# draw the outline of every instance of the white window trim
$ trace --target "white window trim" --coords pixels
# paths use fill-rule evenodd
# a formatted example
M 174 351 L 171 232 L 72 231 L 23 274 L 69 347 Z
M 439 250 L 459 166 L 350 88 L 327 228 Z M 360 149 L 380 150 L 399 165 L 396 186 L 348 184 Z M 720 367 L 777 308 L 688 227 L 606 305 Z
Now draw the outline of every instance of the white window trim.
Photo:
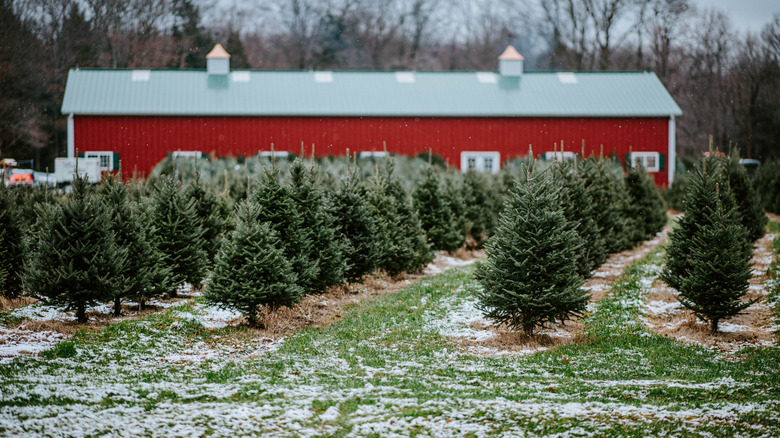
M 290 156 L 288 155 L 290 155 L 288 151 L 260 151 L 259 154 L 260 157 L 280 157 L 285 158 Z
M 171 152 L 172 159 L 173 158 L 199 158 L 203 157 L 203 153 L 200 151 L 186 151 L 179 150 Z
M 84 158 L 94 158 L 98 159 L 99 166 L 100 172 L 111 171 L 115 168 L 115 163 L 113 162 L 114 156 L 114 152 L 110 151 L 85 151 L 84 154 Z M 105 157 L 108 161 L 108 166 L 103 166 L 102 162 Z
M 466 173 L 469 169 L 468 163 L 469 159 L 474 158 L 476 161 L 474 171 L 489 172 L 495 174 L 500 170 L 500 152 L 496 151 L 461 151 L 461 171 Z M 487 159 L 492 160 L 490 168 L 485 168 L 485 160 Z
M 369 157 L 380 158 L 387 157 L 390 155 L 388 152 L 382 151 L 361 151 L 358 156 L 362 159 L 365 158 L 371 158 Z
M 636 165 L 637 160 L 641 160 L 641 164 L 648 173 L 654 173 L 660 171 L 660 152 L 632 152 L 630 155 L 630 164 L 632 168 Z M 648 158 L 655 158 L 655 166 L 647 166 Z

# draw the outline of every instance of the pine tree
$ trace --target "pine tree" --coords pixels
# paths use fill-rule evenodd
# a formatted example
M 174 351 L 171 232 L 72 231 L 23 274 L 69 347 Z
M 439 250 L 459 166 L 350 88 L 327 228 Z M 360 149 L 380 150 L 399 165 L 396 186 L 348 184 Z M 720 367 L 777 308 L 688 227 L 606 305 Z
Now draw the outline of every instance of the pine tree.
M 222 200 L 210 190 L 204 188 L 201 182 L 199 169 L 197 170 L 195 178 L 187 187 L 185 191 L 185 197 L 194 200 L 194 210 L 200 226 L 203 231 L 202 241 L 204 245 L 203 250 L 207 256 L 207 267 L 211 267 L 214 263 L 214 259 L 218 251 L 222 236 L 225 231 L 227 224 L 227 210 L 224 206 Z
M 127 280 L 121 275 L 128 251 L 115 244 L 115 235 L 111 228 L 111 210 L 94 193 L 85 178 L 77 176 L 73 179 L 72 192 L 59 204 L 42 207 L 32 240 L 31 255 L 24 278 L 27 293 L 44 301 L 76 308 L 78 323 L 87 323 L 86 306 L 112 298 L 114 290 L 122 287 L 122 283 Z
M 633 240 L 639 242 L 650 238 L 662 230 L 667 220 L 664 202 L 657 188 L 644 169 L 641 167 L 635 167 L 630 169 L 625 178 L 625 184 L 630 200 L 628 214 L 632 217 L 639 219 L 636 229 L 637 233 Z
M 507 195 L 496 232 L 486 244 L 487 259 L 477 266 L 476 279 L 484 288 L 476 294 L 485 315 L 499 324 L 506 324 L 515 329 L 523 329 L 527 335 L 532 335 L 535 329 L 550 323 L 562 322 L 584 312 L 589 297 L 580 287 L 584 281 L 577 273 L 577 254 L 582 243 L 577 234 L 567 222 L 561 203 L 560 187 L 552 181 L 548 172 L 537 172 L 534 163 L 528 168 L 523 168 L 524 179 Z
M 734 150 L 730 155 L 725 164 L 725 170 L 730 188 L 738 205 L 738 213 L 741 219 L 741 222 L 748 231 L 748 239 L 753 242 L 761 238 L 765 233 L 765 228 L 768 221 L 759 197 L 751 182 L 743 165 L 739 163 L 739 156 L 738 151 Z
M 148 240 L 144 230 L 143 219 L 131 202 L 125 186 L 121 180 L 121 176 L 108 175 L 98 190 L 110 212 L 111 222 L 111 228 L 115 235 L 116 245 L 127 252 L 125 263 L 121 265 L 120 274 L 127 280 L 113 290 L 114 315 L 118 317 L 121 313 L 121 299 L 128 298 L 142 300 L 151 287 L 156 267 L 154 250 Z
M 0 177 L 0 245 L 3 252 L 0 256 L 0 271 L 5 274 L 4 280 L 0 286 L 0 295 L 10 298 L 15 298 L 22 294 L 22 283 L 24 268 L 24 259 L 26 251 L 25 234 L 26 236 L 25 226 L 17 208 L 14 194 L 4 183 Z
M 620 181 L 611 167 L 609 159 L 590 157 L 584 161 L 583 174 L 585 182 L 585 191 L 593 207 L 595 214 L 594 218 L 597 224 L 602 228 L 605 241 L 605 247 L 608 254 L 619 252 L 632 246 L 629 234 L 629 223 L 625 216 L 625 204 L 627 200 L 627 195 Z
M 150 212 L 155 235 L 153 243 L 162 254 L 162 264 L 170 267 L 173 282 L 177 287 L 186 281 L 196 287 L 200 285 L 205 275 L 204 270 L 206 265 L 207 257 L 203 249 L 203 231 L 199 224 L 194 207 L 194 201 L 186 197 L 179 183 L 169 176 L 163 174 L 154 185 L 154 191 L 152 195 Z M 177 293 L 175 287 L 167 292 L 175 297 Z
M 414 207 L 420 218 L 422 227 L 426 234 L 428 242 L 434 249 L 452 252 L 461 247 L 465 241 L 465 236 L 459 232 L 453 213 L 440 187 L 439 173 L 434 167 L 429 165 L 425 172 L 425 177 L 417 186 L 413 194 Z
M 393 277 L 404 272 L 418 272 L 433 260 L 433 253 L 428 245 L 418 217 L 412 206 L 408 195 L 398 179 L 393 175 L 394 163 L 389 161 L 383 175 L 379 175 L 375 178 L 373 186 L 369 192 L 369 200 L 372 214 L 378 227 L 381 253 L 379 267 Z
M 281 240 L 269 223 L 259 221 L 261 207 L 251 201 L 243 201 L 238 205 L 236 229 L 230 233 L 229 240 L 224 243 L 216 259 L 213 276 L 206 286 L 204 295 L 207 301 L 221 305 L 236 308 L 246 316 L 251 326 L 257 326 L 259 321 L 258 317 L 262 306 L 273 309 L 283 306 L 290 307 L 301 299 L 303 291 L 297 283 L 297 278 L 289 261 L 285 258 Z
M 312 283 L 308 285 L 302 285 L 307 293 L 324 293 L 329 287 L 342 283 L 344 279 L 343 274 L 346 269 L 346 263 L 342 254 L 341 241 L 336 237 L 334 219 L 330 211 L 330 206 L 320 187 L 317 174 L 314 168 L 307 168 L 299 158 L 291 165 L 288 190 L 296 210 L 296 214 L 301 220 L 301 231 L 305 238 L 311 239 L 310 252 L 306 255 L 311 263 L 319 267 L 318 275 L 314 277 Z
M 592 272 L 600 267 L 607 260 L 606 242 L 601 229 L 595 219 L 596 214 L 584 187 L 584 181 L 581 175 L 581 162 L 556 162 L 551 168 L 554 180 L 561 186 L 561 201 L 565 216 L 568 222 L 577 233 L 583 242 L 577 261 L 577 273 L 584 278 L 589 278 Z
M 306 293 L 311 292 L 314 284 L 320 274 L 320 268 L 318 260 L 311 260 L 310 256 L 314 250 L 314 244 L 307 230 L 303 230 L 303 220 L 287 188 L 281 185 L 279 181 L 279 169 L 275 165 L 264 169 L 255 187 L 251 188 L 247 198 L 260 206 L 258 221 L 263 222 L 268 222 L 282 242 L 285 258 L 291 263 L 293 271 L 297 274 L 297 283 Z
M 660 278 L 680 293 L 679 301 L 702 319 L 711 322 L 712 333 L 717 332 L 719 321 L 735 315 L 753 302 L 742 303 L 741 299 L 747 291 L 748 281 L 751 277 L 750 262 L 753 247 L 747 237 L 747 231 L 741 223 L 736 204 L 727 182 L 722 163 L 717 158 L 706 158 L 690 174 L 685 213 L 674 230 L 670 233 L 666 266 Z
M 485 176 L 479 172 L 469 171 L 464 175 L 463 188 L 463 194 L 462 198 L 466 207 L 467 231 L 474 241 L 477 247 L 481 247 L 484 242 L 492 233 L 497 221 L 490 188 Z
M 346 281 L 357 282 L 364 276 L 373 272 L 377 267 L 379 255 L 379 250 L 376 238 L 377 233 L 374 219 L 370 213 L 365 192 L 361 187 L 356 166 L 351 167 L 339 190 L 333 195 L 333 212 L 335 219 L 335 226 L 342 238 L 342 249 L 347 268 L 344 274 Z

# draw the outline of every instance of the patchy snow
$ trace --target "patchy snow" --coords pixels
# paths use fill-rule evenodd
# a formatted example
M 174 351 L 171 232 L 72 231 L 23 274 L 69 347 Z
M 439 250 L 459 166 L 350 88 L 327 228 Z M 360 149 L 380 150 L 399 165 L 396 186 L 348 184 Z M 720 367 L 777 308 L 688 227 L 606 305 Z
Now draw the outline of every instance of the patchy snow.
M 678 312 L 683 308 L 682 304 L 678 301 L 672 302 L 668 302 L 655 300 L 648 302 L 646 308 L 649 312 L 657 315 L 666 314 L 674 314 Z
M 463 338 L 473 341 L 482 341 L 497 336 L 493 331 L 474 328 L 472 324 L 477 323 L 484 325 L 492 324 L 484 316 L 483 312 L 477 308 L 478 303 L 475 298 L 461 298 L 454 296 L 450 296 L 438 301 L 435 311 L 426 311 L 425 316 L 425 328 L 439 333 L 444 336 Z
M 205 327 L 211 329 L 222 328 L 243 317 L 242 313 L 234 309 L 228 309 L 220 306 L 197 303 L 192 308 L 193 313 L 183 312 L 177 313 L 178 316 L 194 320 L 198 322 Z
M 319 416 L 320 420 L 327 422 L 335 421 L 341 415 L 337 406 L 330 406 L 324 413 Z
M 61 341 L 68 338 L 68 336 L 57 332 L 49 331 L 37 331 L 27 330 L 23 328 L 12 329 L 8 329 L 0 327 L 0 364 L 11 361 L 14 357 L 25 354 L 36 354 L 49 348 Z
M 731 333 L 736 332 L 748 332 L 752 330 L 751 328 L 743 325 L 726 322 L 720 322 L 718 326 L 719 330 L 723 332 Z

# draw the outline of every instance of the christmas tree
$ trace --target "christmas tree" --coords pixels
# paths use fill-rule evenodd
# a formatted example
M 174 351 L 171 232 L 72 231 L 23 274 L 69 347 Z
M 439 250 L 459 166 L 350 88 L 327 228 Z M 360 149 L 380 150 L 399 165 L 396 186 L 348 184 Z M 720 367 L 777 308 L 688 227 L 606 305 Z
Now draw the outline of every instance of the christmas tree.
M 31 257 L 27 267 L 24 279 L 28 294 L 45 302 L 66 305 L 76 309 L 78 323 L 87 323 L 86 306 L 111 299 L 115 290 L 123 287 L 122 267 L 127 257 L 127 250 L 116 244 L 111 224 L 111 209 L 95 194 L 85 178 L 77 175 L 73 179 L 72 191 L 61 203 L 41 208 L 31 247 Z
M 155 184 L 151 200 L 151 207 L 150 212 L 155 234 L 153 243 L 162 254 L 162 264 L 170 267 L 173 283 L 177 285 L 187 282 L 196 287 L 200 285 L 205 275 L 207 256 L 203 249 L 203 231 L 199 223 L 194 206 L 194 200 L 187 198 L 179 183 L 169 176 L 163 174 Z M 176 287 L 167 292 L 172 296 L 177 296 Z
M 17 208 L 14 194 L 0 178 L 0 245 L 3 252 L 0 256 L 0 272 L 4 274 L 4 280 L 0 287 L 0 295 L 10 298 L 15 298 L 22 294 L 22 282 L 24 267 L 24 256 L 26 252 L 25 235 L 25 226 Z
M 595 213 L 594 220 L 602 228 L 607 253 L 615 253 L 631 247 L 630 224 L 625 215 L 626 211 L 627 194 L 618 175 L 612 168 L 611 161 L 603 158 L 589 157 L 584 161 L 583 174 L 585 182 L 585 191 Z
M 335 220 L 334 224 L 342 240 L 342 249 L 347 268 L 344 274 L 346 281 L 357 282 L 365 275 L 372 273 L 377 267 L 379 255 L 379 250 L 376 238 L 377 233 L 375 221 L 370 212 L 365 193 L 360 184 L 357 167 L 353 166 L 349 170 L 347 177 L 343 180 L 340 188 L 333 196 L 333 213 Z
M 274 165 L 264 169 L 256 185 L 249 190 L 248 199 L 260 206 L 258 221 L 268 223 L 278 235 L 283 244 L 284 257 L 291 263 L 293 271 L 297 274 L 297 284 L 307 293 L 311 293 L 320 273 L 319 261 L 310 259 L 314 249 L 314 244 L 309 230 L 304 229 L 303 218 L 287 188 L 281 185 L 279 181 L 280 177 L 278 168 Z
M 290 307 L 301 299 L 303 294 L 291 265 L 285 257 L 279 237 L 269 224 L 259 221 L 261 207 L 251 201 L 243 201 L 238 205 L 236 229 L 230 233 L 229 239 L 223 245 L 216 259 L 214 273 L 206 287 L 204 295 L 209 302 L 237 309 L 247 317 L 250 326 L 258 326 L 261 307 L 266 305 L 270 310 L 283 306 Z
M 747 229 L 748 233 L 747 237 L 752 243 L 765 235 L 765 228 L 768 221 L 759 197 L 751 182 L 743 165 L 739 163 L 739 155 L 736 149 L 729 156 L 725 164 L 725 170 L 729 185 L 738 206 L 738 213 L 741 219 L 742 225 Z
M 461 247 L 465 240 L 465 236 L 459 232 L 453 213 L 440 187 L 439 171 L 429 165 L 425 172 L 425 177 L 417 186 L 413 194 L 414 207 L 419 215 L 422 227 L 426 234 L 429 244 L 436 250 L 454 251 Z
M 465 215 L 467 223 L 467 231 L 479 248 L 488 237 L 492 235 L 497 220 L 494 213 L 496 211 L 492 197 L 492 193 L 485 175 L 475 171 L 469 171 L 464 175 L 463 188 L 463 194 L 462 198 L 466 207 Z
M 527 335 L 532 335 L 535 329 L 550 323 L 558 323 L 579 315 L 584 311 L 589 297 L 580 287 L 584 281 L 577 273 L 577 259 L 582 243 L 578 235 L 567 222 L 561 202 L 560 187 L 552 181 L 548 172 L 535 171 L 535 165 L 531 164 L 529 168 L 523 168 L 524 179 L 507 195 L 496 232 L 486 244 L 487 259 L 477 266 L 476 279 L 484 288 L 477 292 L 477 297 L 486 316 L 492 319 L 498 324 L 506 324 L 515 329 L 523 329 Z
M 577 257 L 577 273 L 584 278 L 589 278 L 594 270 L 599 268 L 607 258 L 606 243 L 601 229 L 595 219 L 594 205 L 589 201 L 584 185 L 584 181 L 581 174 L 582 164 L 577 161 L 568 161 L 562 162 L 558 161 L 551 166 L 551 172 L 556 183 L 560 185 L 561 191 L 561 202 L 566 219 L 582 240 L 583 244 Z
M 418 217 L 412 206 L 408 195 L 398 179 L 393 175 L 394 163 L 390 160 L 386 166 L 384 174 L 376 176 L 368 196 L 372 214 L 375 220 L 379 234 L 380 255 L 379 268 L 384 269 L 390 276 L 395 276 L 405 272 L 418 272 L 433 260 L 434 255 L 429 246 Z
M 302 284 L 305 291 L 312 294 L 325 292 L 330 286 L 341 284 L 344 279 L 343 274 L 346 269 L 346 263 L 342 255 L 341 240 L 336 238 L 334 219 L 330 211 L 330 206 L 320 187 L 317 174 L 314 168 L 307 168 L 299 158 L 291 165 L 288 189 L 296 214 L 300 219 L 302 236 L 312 242 L 306 255 L 311 264 L 319 267 L 319 271 L 310 284 Z
M 733 195 L 730 191 L 721 161 L 716 158 L 705 158 L 690 174 L 685 213 L 674 230 L 670 232 L 666 266 L 660 278 L 680 293 L 679 301 L 702 319 L 710 322 L 712 333 L 717 332 L 719 321 L 735 315 L 753 303 L 740 301 L 748 289 L 748 281 L 751 277 L 750 260 L 752 256 L 752 246 L 747 237 L 747 231 L 742 224 Z
M 202 240 L 204 245 L 203 250 L 207 256 L 207 267 L 211 267 L 218 251 L 221 238 L 227 227 L 227 219 L 230 214 L 225 201 L 203 185 L 200 178 L 200 171 L 196 170 L 195 178 L 187 187 L 185 191 L 185 197 L 193 200 L 195 213 L 203 233 Z
M 148 240 L 144 230 L 143 219 L 131 202 L 125 186 L 121 180 L 121 176 L 109 174 L 98 189 L 109 211 L 111 222 L 111 228 L 115 235 L 115 244 L 127 252 L 127 258 L 120 268 L 120 275 L 126 280 L 113 290 L 114 315 L 118 317 L 121 313 L 121 302 L 125 297 L 141 301 L 151 287 L 156 267 L 154 250 Z
M 642 166 L 630 168 L 625 178 L 625 185 L 629 196 L 628 213 L 630 217 L 637 218 L 638 222 L 635 229 L 636 235 L 631 239 L 636 243 L 650 238 L 662 230 L 667 220 L 666 211 L 663 199 L 660 194 L 654 183 Z

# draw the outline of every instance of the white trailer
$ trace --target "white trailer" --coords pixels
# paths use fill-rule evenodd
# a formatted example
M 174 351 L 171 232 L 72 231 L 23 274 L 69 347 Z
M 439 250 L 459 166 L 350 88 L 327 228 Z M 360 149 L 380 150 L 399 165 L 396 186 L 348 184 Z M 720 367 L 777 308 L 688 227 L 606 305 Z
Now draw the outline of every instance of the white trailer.
M 67 184 L 71 183 L 76 172 L 76 167 L 78 164 L 78 173 L 83 176 L 87 177 L 89 183 L 95 184 L 101 181 L 100 158 L 75 158 L 59 157 L 55 159 L 55 177 L 57 184 Z

